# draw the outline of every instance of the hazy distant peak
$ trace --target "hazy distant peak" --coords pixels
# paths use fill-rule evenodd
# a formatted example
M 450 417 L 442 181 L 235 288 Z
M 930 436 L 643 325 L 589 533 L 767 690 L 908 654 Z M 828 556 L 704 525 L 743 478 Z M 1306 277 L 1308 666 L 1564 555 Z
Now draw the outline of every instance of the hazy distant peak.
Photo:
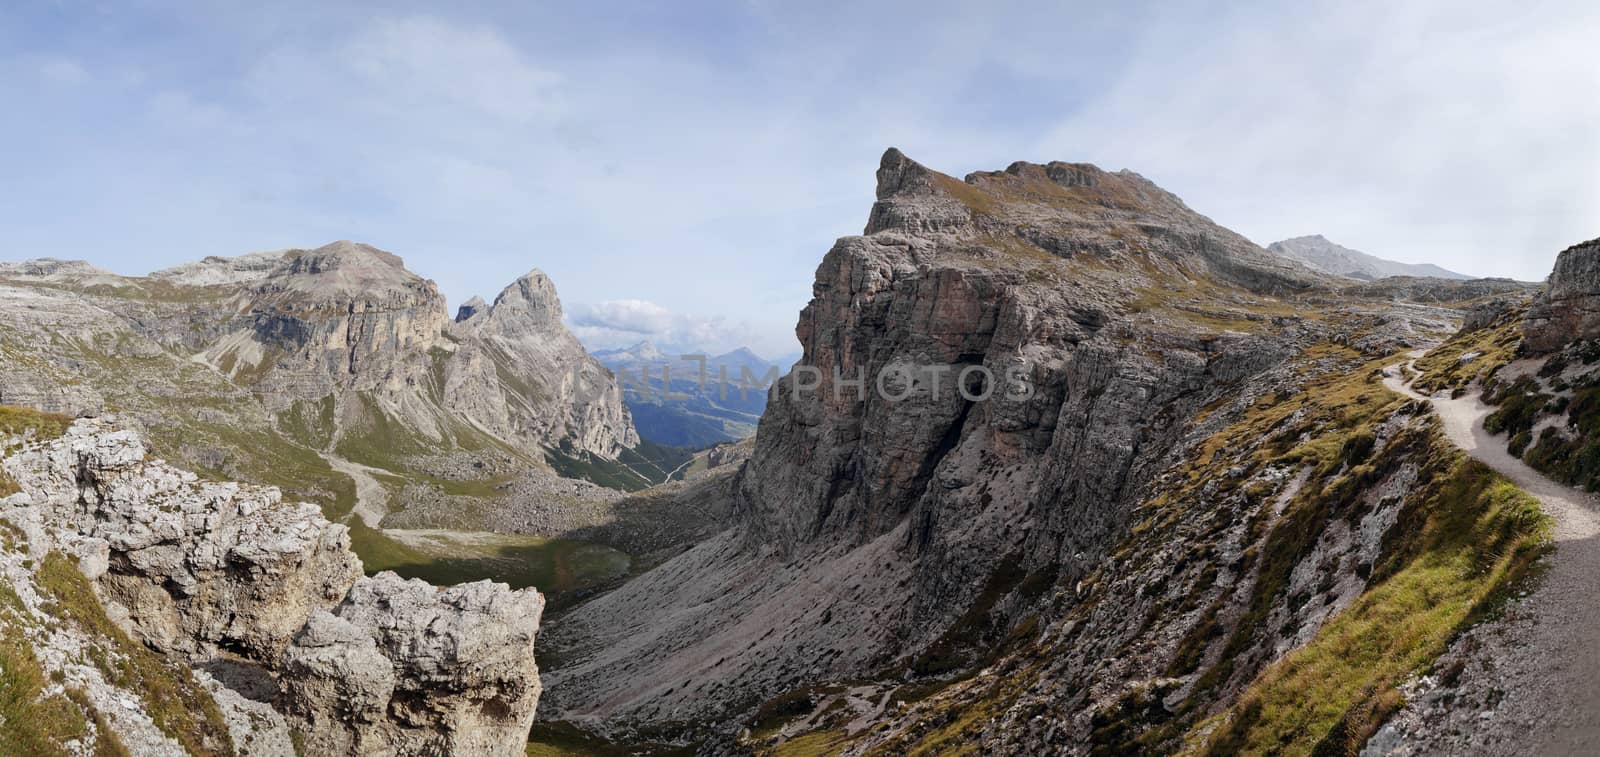
M 1336 244 L 1319 233 L 1277 241 L 1267 246 L 1269 251 L 1321 272 L 1358 280 L 1374 280 L 1394 276 L 1413 276 L 1465 280 L 1475 277 L 1454 272 L 1433 264 L 1408 264 L 1381 258 Z

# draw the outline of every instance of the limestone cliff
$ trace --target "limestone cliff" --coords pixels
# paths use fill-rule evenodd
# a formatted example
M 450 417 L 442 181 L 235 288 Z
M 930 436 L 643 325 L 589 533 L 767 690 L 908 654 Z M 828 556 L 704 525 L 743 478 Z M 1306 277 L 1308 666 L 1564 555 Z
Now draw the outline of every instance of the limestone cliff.
M 39 429 L 67 421 L 46 419 L 30 428 L 5 428 L 2 481 L 11 493 L 0 501 L 0 514 L 8 532 L 0 557 L 4 585 L 22 599 L 0 614 L 0 631 L 34 637 L 34 663 L 84 691 L 77 704 L 94 721 L 97 741 L 137 745 L 137 754 L 226 753 L 230 744 L 242 754 L 292 754 L 290 733 L 322 754 L 521 754 L 541 690 L 532 651 L 544 604 L 539 592 L 483 582 L 443 590 L 388 574 L 364 578 L 346 527 L 326 521 L 314 505 L 285 503 L 275 488 L 208 482 L 149 457 L 141 439 L 111 418 L 79 421 L 54 433 Z M 28 414 L 8 408 L 8 420 Z

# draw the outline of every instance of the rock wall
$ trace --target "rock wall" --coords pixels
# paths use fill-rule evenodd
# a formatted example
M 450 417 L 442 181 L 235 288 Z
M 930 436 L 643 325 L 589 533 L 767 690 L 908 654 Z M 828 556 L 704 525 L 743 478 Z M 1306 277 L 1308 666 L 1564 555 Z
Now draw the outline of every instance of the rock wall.
M 1529 350 L 1540 353 L 1556 351 L 1572 342 L 1600 337 L 1600 238 L 1572 246 L 1560 253 L 1548 281 L 1546 290 L 1536 298 L 1524 321 L 1524 343 Z
M 0 501 L 0 516 L 22 529 L 35 558 L 56 550 L 75 556 L 82 572 L 93 580 L 110 616 L 149 646 L 199 666 L 218 664 L 261 671 L 253 678 L 275 682 L 277 707 L 321 754 L 521 754 L 541 691 L 532 650 L 544 604 L 540 593 L 483 581 L 442 590 L 386 573 L 364 578 L 346 527 L 326 521 L 316 506 L 284 503 L 277 489 L 206 481 L 148 457 L 140 437 L 111 418 L 79 420 L 56 440 L 8 439 L 2 468 L 20 491 Z

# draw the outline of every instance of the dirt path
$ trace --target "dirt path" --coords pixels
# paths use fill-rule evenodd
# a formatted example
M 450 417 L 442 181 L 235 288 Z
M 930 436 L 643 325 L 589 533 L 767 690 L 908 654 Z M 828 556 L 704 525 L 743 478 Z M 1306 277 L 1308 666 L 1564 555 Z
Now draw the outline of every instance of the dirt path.
M 1474 667 L 1487 672 L 1488 681 L 1463 679 L 1463 689 L 1470 683 L 1496 688 L 1503 696 L 1486 698 L 1492 709 L 1455 715 L 1447 725 L 1401 753 L 1600 755 L 1600 512 L 1592 495 L 1550 480 L 1507 452 L 1506 441 L 1483 430 L 1482 419 L 1493 411 L 1474 393 L 1453 399 L 1445 395 L 1426 397 L 1414 391 L 1397 364 L 1384 370 L 1384 385 L 1398 393 L 1431 402 L 1442 420 L 1447 437 L 1469 455 L 1502 474 L 1538 500 L 1554 523 L 1555 552 L 1545 560 L 1547 569 L 1536 589 L 1507 608 L 1506 616 L 1474 631 L 1471 655 L 1488 659 Z
M 346 460 L 329 450 L 325 450 L 320 453 L 333 469 L 351 477 L 356 487 L 356 502 L 350 514 L 343 519 L 347 524 L 352 517 L 360 517 L 367 526 L 377 528 L 387 512 L 388 493 L 386 488 L 371 474 L 374 469 Z

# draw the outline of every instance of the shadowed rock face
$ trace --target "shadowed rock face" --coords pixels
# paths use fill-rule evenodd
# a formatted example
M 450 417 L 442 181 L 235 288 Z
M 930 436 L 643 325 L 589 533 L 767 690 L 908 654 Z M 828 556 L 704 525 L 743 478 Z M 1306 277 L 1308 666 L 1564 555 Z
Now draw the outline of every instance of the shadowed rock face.
M 1575 245 L 1563 251 L 1558 257 L 1544 293 L 1537 297 L 1524 322 L 1524 337 L 1527 348 L 1535 352 L 1549 352 L 1557 350 L 1575 341 L 1600 338 L 1600 238 Z

